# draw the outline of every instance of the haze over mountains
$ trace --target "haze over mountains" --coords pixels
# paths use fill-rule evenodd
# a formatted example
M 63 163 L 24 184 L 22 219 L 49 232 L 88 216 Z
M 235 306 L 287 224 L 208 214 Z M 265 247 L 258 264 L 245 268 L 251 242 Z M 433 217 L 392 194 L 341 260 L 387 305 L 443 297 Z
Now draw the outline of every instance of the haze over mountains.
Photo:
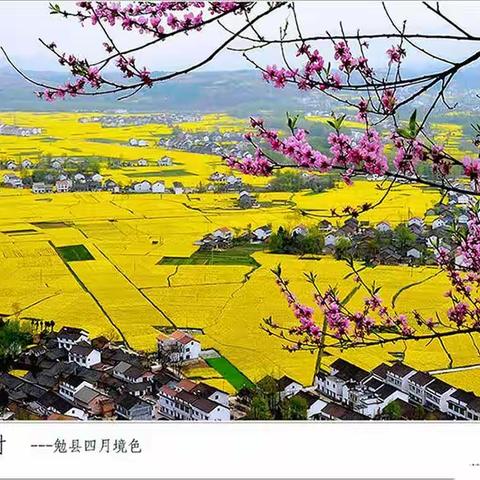
M 0 111 L 38 111 L 110 110 L 125 109 L 132 111 L 159 111 L 163 110 L 213 112 L 223 111 L 243 116 L 253 114 L 258 110 L 284 111 L 290 109 L 312 110 L 320 107 L 329 108 L 327 99 L 323 96 L 303 92 L 300 96 L 297 89 L 292 87 L 279 90 L 265 83 L 258 71 L 250 70 L 217 72 L 194 72 L 170 81 L 157 84 L 151 89 L 146 88 L 131 98 L 117 102 L 110 96 L 81 97 L 48 103 L 37 98 L 34 93 L 37 88 L 19 76 L 12 68 L 0 68 Z M 459 73 L 449 92 L 454 101 L 460 101 L 460 107 L 468 110 L 478 103 L 470 101 L 478 87 L 478 79 L 480 75 L 480 66 L 475 66 Z M 64 72 L 31 71 L 26 73 L 34 79 L 55 85 L 65 82 L 67 77 Z M 418 72 L 404 72 L 405 78 Z

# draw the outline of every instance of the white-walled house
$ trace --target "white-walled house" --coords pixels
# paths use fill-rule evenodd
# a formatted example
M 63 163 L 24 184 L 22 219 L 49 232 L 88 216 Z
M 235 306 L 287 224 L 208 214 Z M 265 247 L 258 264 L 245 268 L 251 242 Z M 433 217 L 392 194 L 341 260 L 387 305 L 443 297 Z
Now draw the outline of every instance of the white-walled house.
M 96 173 L 92 175 L 91 180 L 94 182 L 101 183 L 103 181 L 103 177 L 100 173 Z
M 172 158 L 167 156 L 164 156 L 157 162 L 158 166 L 171 166 L 173 162 Z
M 63 349 L 69 350 L 75 345 L 81 342 L 90 343 L 88 332 L 86 330 L 73 327 L 64 326 L 60 330 L 57 335 L 57 339 L 58 347 Z
M 439 410 L 442 412 L 448 412 L 448 400 L 450 396 L 454 393 L 456 389 L 450 385 L 437 378 L 432 382 L 427 385 L 425 389 L 425 407 Z
M 147 160 L 145 159 L 139 159 L 137 162 L 137 166 L 147 166 L 148 164 Z
M 410 227 L 415 226 L 421 228 L 425 227 L 424 226 L 424 220 L 418 217 L 411 217 L 413 218 L 409 219 L 407 225 Z
M 410 248 L 406 253 L 407 257 L 409 257 L 417 259 L 421 258 L 421 253 L 418 249 L 414 248 Z
M 29 169 L 32 168 L 33 164 L 33 162 L 28 159 L 26 159 L 21 162 L 21 167 L 25 169 Z
M 468 392 L 461 389 L 457 389 L 456 391 L 451 393 L 447 399 L 447 414 L 453 418 L 462 420 L 467 419 L 467 413 L 469 404 L 477 398 L 472 392 Z
M 375 228 L 376 228 L 376 230 L 382 233 L 384 233 L 388 232 L 392 230 L 392 228 L 389 222 L 385 221 L 382 221 L 377 224 Z
M 73 401 L 75 394 L 79 391 L 85 386 L 93 388 L 93 385 L 85 380 L 76 375 L 72 374 L 62 379 L 59 384 L 59 389 L 58 391 L 59 395 L 69 400 Z
M 425 405 L 426 400 L 425 396 L 425 392 L 427 385 L 433 382 L 435 378 L 429 374 L 425 372 L 421 371 L 417 372 L 407 380 L 409 401 L 413 403 L 421 405 Z
M 73 346 L 69 351 L 69 362 L 73 362 L 81 366 L 88 368 L 101 362 L 101 352 L 92 347 L 91 345 L 85 342 L 81 342 Z
M 261 227 L 259 227 L 252 231 L 252 242 L 262 242 L 266 240 L 271 236 L 272 232 L 271 227 L 267 225 Z
M 147 193 L 151 191 L 151 184 L 149 181 L 145 180 L 144 181 L 133 184 L 133 190 L 137 193 Z
M 308 233 L 308 227 L 302 224 L 299 225 L 292 229 L 292 235 L 295 236 L 306 236 Z
M 61 180 L 60 179 L 56 181 L 55 186 L 56 192 L 59 193 L 63 193 L 68 192 L 72 189 L 73 183 L 69 178 Z
M 180 182 L 175 182 L 177 181 L 173 182 L 173 188 L 174 194 L 183 194 L 185 190 L 183 184 Z
M 163 181 L 157 181 L 153 183 L 151 187 L 153 193 L 165 193 L 166 189 L 165 184 Z
M 199 389 L 197 383 L 183 380 L 173 385 L 165 385 L 160 388 L 158 395 L 158 400 L 156 406 L 157 417 L 162 418 L 178 420 L 197 421 L 230 421 L 230 410 L 228 406 L 211 400 L 212 393 L 210 389 Z
M 446 226 L 446 222 L 440 217 L 437 217 L 432 223 L 432 229 L 436 229 L 443 228 Z
M 221 227 L 213 232 L 212 236 L 218 239 L 225 240 L 229 240 L 233 239 L 233 233 L 229 228 L 225 227 Z
M 22 188 L 23 186 L 23 182 L 21 178 L 16 175 L 11 174 L 7 174 L 5 175 L 4 176 L 4 184 L 9 185 L 14 188 Z
M 331 370 L 329 375 L 325 372 L 320 372 L 316 375 L 315 382 L 315 386 L 319 392 L 329 397 L 341 402 L 348 403 L 349 389 L 367 379 L 370 374 L 365 370 L 342 359 L 338 359 L 330 365 Z
M 397 388 L 403 392 L 408 394 L 408 381 L 417 371 L 401 362 L 398 362 L 391 366 L 390 366 L 386 372 L 386 376 L 385 380 L 387 384 L 391 385 Z
M 278 391 L 280 395 L 280 399 L 283 400 L 292 396 L 298 393 L 303 387 L 303 385 L 289 377 L 285 375 L 276 381 Z
M 380 415 L 388 404 L 396 400 L 401 400 L 408 401 L 408 395 L 401 391 L 391 385 L 386 384 L 372 376 L 363 382 L 355 385 L 350 388 L 348 394 L 348 399 L 345 403 L 355 411 L 370 418 L 374 418 Z
M 80 173 L 76 173 L 73 178 L 75 182 L 84 183 L 86 182 L 86 178 L 84 174 Z
M 177 330 L 169 335 L 162 333 L 161 332 L 157 338 L 157 344 L 159 355 L 164 358 L 172 362 L 181 362 L 199 358 L 201 351 L 201 343 L 193 337 L 182 331 Z
M 326 247 L 331 246 L 335 246 L 337 241 L 337 238 L 335 234 L 331 233 L 324 237 L 324 243 Z

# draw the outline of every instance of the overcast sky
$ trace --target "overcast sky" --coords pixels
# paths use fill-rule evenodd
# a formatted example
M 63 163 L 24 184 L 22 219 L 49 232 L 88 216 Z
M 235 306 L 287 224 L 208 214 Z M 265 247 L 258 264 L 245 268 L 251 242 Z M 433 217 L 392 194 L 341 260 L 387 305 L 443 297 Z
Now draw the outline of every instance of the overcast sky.
M 39 36 L 48 42 L 55 41 L 61 50 L 90 58 L 98 56 L 101 52 L 99 48 L 103 39 L 98 27 L 87 26 L 83 27 L 74 19 L 65 19 L 55 15 L 49 15 L 48 2 L 38 1 L 1 1 L 0 6 L 0 43 L 21 68 L 32 70 L 57 70 L 61 68 L 53 57 L 38 41 Z M 338 33 L 340 19 L 347 33 L 355 33 L 358 27 L 364 34 L 392 30 L 380 2 L 346 1 L 297 2 L 300 21 L 305 35 L 322 34 L 327 30 L 333 34 Z M 139 62 L 153 70 L 173 70 L 202 59 L 212 51 L 225 34 L 214 28 L 179 38 L 166 45 L 152 48 L 138 57 Z M 419 2 L 394 1 L 387 4 L 398 25 L 406 18 L 408 31 L 427 33 L 454 33 L 454 29 L 440 19 L 436 18 Z M 443 10 L 468 31 L 479 34 L 480 2 L 451 2 L 441 2 Z M 249 64 L 237 53 L 225 52 L 208 65 L 207 70 L 229 70 L 250 68 Z M 450 42 L 426 45 L 436 52 L 450 55 L 456 59 L 471 49 L 467 42 Z M 268 18 L 257 28 L 268 36 L 277 36 L 279 26 L 286 15 L 286 10 Z M 256 59 L 263 63 L 273 63 L 280 60 L 277 48 L 257 53 Z M 131 45 L 139 41 L 139 35 L 121 31 L 115 38 L 122 45 Z M 387 45 L 375 45 L 372 41 L 370 57 L 384 60 L 384 52 Z M 413 51 L 409 56 L 410 66 L 421 67 L 427 59 Z M 59 2 L 75 10 L 75 3 Z M 325 51 L 331 51 L 331 46 L 324 44 Z M 2 57 L 0 67 L 7 65 Z

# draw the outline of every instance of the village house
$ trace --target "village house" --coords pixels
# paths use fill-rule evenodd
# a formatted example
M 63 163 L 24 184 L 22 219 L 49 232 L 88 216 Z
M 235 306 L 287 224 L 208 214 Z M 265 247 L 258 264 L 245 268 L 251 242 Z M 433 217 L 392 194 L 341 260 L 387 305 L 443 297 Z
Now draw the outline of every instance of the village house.
M 412 248 L 407 251 L 406 256 L 417 260 L 421 258 L 422 254 L 421 253 L 418 249 L 414 248 Z
M 60 330 L 57 335 L 58 348 L 63 348 L 69 350 L 75 345 L 81 342 L 89 342 L 88 332 L 85 330 L 73 327 L 64 326 Z
M 111 179 L 107 179 L 104 185 L 104 189 L 106 190 L 114 193 L 118 193 L 120 190 L 120 189 L 118 185 L 114 180 Z
M 152 372 L 145 369 L 129 363 L 125 361 L 121 361 L 113 368 L 112 373 L 113 376 L 122 380 L 132 383 L 137 383 L 150 382 L 154 376 Z
M 57 180 L 55 184 L 56 192 L 58 193 L 69 192 L 71 189 L 73 184 L 71 180 L 69 179 L 65 179 L 61 180 Z
M 242 191 L 239 195 L 238 202 L 238 206 L 243 209 L 252 208 L 255 204 L 256 206 L 256 200 L 250 193 L 246 191 Z
M 21 163 L 21 167 L 24 169 L 29 169 L 33 167 L 33 162 L 28 159 L 24 159 Z
M 133 188 L 134 192 L 139 193 L 147 193 L 151 191 L 151 184 L 148 180 L 144 180 L 140 182 L 138 182 L 133 184 Z
M 51 193 L 53 190 L 53 186 L 48 184 L 46 184 L 43 182 L 34 182 L 32 185 L 32 193 L 36 194 L 40 194 Z
M 306 236 L 308 233 L 308 227 L 302 224 L 300 224 L 293 228 L 291 232 L 292 236 Z
M 212 233 L 213 237 L 224 241 L 231 241 L 233 238 L 233 233 L 229 228 L 225 227 L 221 227 Z
M 76 173 L 73 177 L 73 180 L 76 182 L 80 183 L 84 183 L 86 182 L 86 178 L 84 174 L 80 173 Z
M 23 186 L 23 182 L 21 178 L 16 175 L 11 174 L 7 174 L 5 175 L 4 176 L 4 184 L 10 186 L 14 188 L 22 188 Z
M 89 343 L 84 342 L 80 342 L 72 346 L 72 347 L 69 351 L 69 362 L 73 362 L 79 365 L 84 367 L 89 368 L 101 362 L 101 353 L 90 345 Z
M 59 385 L 58 391 L 59 395 L 69 400 L 73 400 L 75 394 L 84 387 L 92 387 L 94 386 L 82 378 L 74 374 L 71 374 L 60 380 Z
M 75 392 L 73 399 L 74 404 L 86 411 L 90 418 L 95 417 L 108 418 L 113 416 L 115 411 L 115 403 L 110 397 L 96 390 L 89 386 L 85 386 Z
M 384 233 L 392 231 L 392 228 L 388 221 L 381 221 L 383 222 L 379 222 L 376 226 L 376 230 L 382 233 Z
M 168 335 L 161 332 L 157 338 L 157 345 L 159 357 L 171 362 L 176 363 L 199 358 L 201 351 L 201 343 L 193 337 L 180 330 L 177 330 Z
M 324 237 L 324 243 L 325 247 L 334 246 L 335 246 L 337 241 L 337 237 L 334 233 L 330 233 Z
M 151 187 L 153 193 L 165 193 L 166 191 L 166 189 L 164 181 L 159 181 L 161 180 L 154 182 Z
M 146 159 L 139 159 L 137 162 L 137 166 L 148 166 L 148 163 Z
M 132 421 L 143 421 L 152 419 L 153 406 L 149 403 L 142 399 L 126 393 L 118 398 L 116 402 L 116 412 L 118 416 L 124 419 Z
M 333 402 L 329 402 L 322 409 L 320 413 L 320 418 L 326 420 L 354 421 L 365 420 L 369 420 L 369 418 L 363 415 L 345 407 L 345 406 Z
M 457 389 L 456 391 L 451 393 L 447 399 L 447 412 L 452 418 L 464 420 L 467 419 L 467 413 L 469 404 L 477 398 L 473 392 L 468 392 L 461 389 Z
M 36 400 L 37 407 L 44 416 L 49 416 L 52 414 L 59 414 L 63 416 L 76 418 L 80 420 L 88 420 L 88 413 L 71 402 L 52 391 L 48 390 Z
M 417 372 L 407 380 L 407 390 L 410 402 L 424 406 L 426 402 L 425 394 L 425 390 L 428 384 L 429 384 L 435 380 L 430 374 L 421 371 Z
M 183 194 L 185 190 L 183 184 L 180 182 L 175 181 L 174 183 L 173 181 L 173 188 L 174 194 Z
M 425 407 L 432 409 L 440 410 L 442 412 L 447 412 L 448 408 L 448 400 L 452 393 L 454 393 L 456 389 L 448 384 L 437 378 L 432 382 L 427 385 L 425 389 Z
M 399 400 L 408 401 L 408 395 L 401 391 L 391 385 L 386 384 L 372 376 L 363 382 L 353 385 L 348 391 L 348 398 L 346 404 L 355 411 L 370 418 L 374 418 L 379 416 L 387 405 L 394 401 Z
M 278 391 L 280 395 L 280 399 L 283 400 L 292 396 L 298 393 L 303 387 L 303 385 L 289 377 L 285 375 L 276 381 Z
M 173 162 L 172 158 L 168 156 L 164 156 L 159 160 L 157 162 L 158 166 L 171 166 Z
M 12 162 L 11 160 L 6 163 L 6 168 L 9 170 L 15 170 L 19 167 L 17 165 L 13 160 Z
M 227 404 L 211 400 L 215 393 L 209 388 L 207 389 L 199 388 L 195 382 L 187 381 L 181 381 L 176 384 L 164 385 L 160 388 L 156 408 L 158 418 L 195 421 L 230 421 L 230 410 Z M 229 395 L 219 390 L 222 399 Z
M 408 394 L 408 381 L 417 371 L 401 362 L 397 362 L 389 367 L 387 371 L 385 380 L 387 384 L 391 385 L 403 392 Z
M 348 392 L 350 388 L 366 379 L 370 375 L 367 371 L 342 359 L 337 359 L 330 365 L 330 374 L 320 371 L 315 378 L 315 386 L 319 392 L 338 401 L 346 403 L 348 402 Z
M 272 229 L 269 225 L 265 225 L 260 227 L 259 227 L 252 231 L 252 234 L 251 243 L 259 243 L 264 242 L 269 239 L 272 233 Z

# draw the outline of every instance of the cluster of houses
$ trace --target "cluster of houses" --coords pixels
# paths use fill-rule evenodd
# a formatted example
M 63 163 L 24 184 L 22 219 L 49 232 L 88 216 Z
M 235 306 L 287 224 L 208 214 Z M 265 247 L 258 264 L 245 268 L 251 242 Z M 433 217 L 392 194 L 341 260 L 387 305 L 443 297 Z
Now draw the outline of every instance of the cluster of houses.
M 139 126 L 151 124 L 164 124 L 171 126 L 178 123 L 187 122 L 196 122 L 201 120 L 201 116 L 199 114 L 189 113 L 151 113 L 153 114 L 125 115 L 104 115 L 89 117 L 83 117 L 79 119 L 79 123 L 100 123 L 104 127 L 109 128 L 132 126 Z
M 17 367 L 27 371 L 22 377 L 6 373 L 0 374 L 0 390 L 6 390 L 8 399 L 5 417 L 12 418 L 55 420 L 61 419 L 80 420 L 121 419 L 128 420 L 163 420 L 174 419 L 216 421 L 230 420 L 229 395 L 225 392 L 201 382 L 194 382 L 181 377 L 177 370 L 170 368 L 172 364 L 198 359 L 201 351 L 200 343 L 185 332 L 175 331 L 168 335 L 160 334 L 158 341 L 158 358 L 153 361 L 145 356 L 126 348 L 122 343 L 110 341 L 102 336 L 91 339 L 85 330 L 71 327 L 63 327 L 57 332 L 49 332 L 34 346 L 23 352 L 17 362 Z
M 388 265 L 404 263 L 412 264 L 429 263 L 433 258 L 432 254 L 440 245 L 448 249 L 452 233 L 450 228 L 454 225 L 465 226 L 468 222 L 468 217 L 466 213 L 466 209 L 470 202 L 470 197 L 466 195 L 451 195 L 449 204 L 440 203 L 426 212 L 428 223 L 421 217 L 412 217 L 405 222 L 405 226 L 411 232 L 413 240 L 407 249 L 402 251 L 391 241 L 385 241 L 393 238 L 395 226 L 386 221 L 382 221 L 372 226 L 367 222 L 360 222 L 355 218 L 348 218 L 340 228 L 335 228 L 328 220 L 322 220 L 318 226 L 324 235 L 324 253 L 329 254 L 334 253 L 339 240 L 343 238 L 349 239 L 356 250 L 360 250 L 362 244 L 369 242 L 381 235 L 384 241 L 380 248 L 374 260 L 378 263 Z
M 280 400 L 291 398 L 301 398 L 307 405 L 307 420 L 341 420 L 346 421 L 389 419 L 386 407 L 393 403 L 397 404 L 399 420 L 418 420 L 426 417 L 441 420 L 480 420 L 480 398 L 471 392 L 456 388 L 426 372 L 416 370 L 400 361 L 390 365 L 382 363 L 369 372 L 343 359 L 337 359 L 330 366 L 329 371 L 323 370 L 316 375 L 314 385 L 306 387 L 288 376 L 284 376 L 275 381 Z M 263 379 L 257 385 L 262 385 Z
M 379 418 L 387 405 L 395 401 L 401 408 L 402 416 L 406 419 L 415 419 L 415 407 L 420 407 L 426 411 L 431 412 L 439 419 L 480 420 L 480 398 L 473 393 L 456 388 L 426 372 L 419 371 L 399 361 L 391 365 L 382 363 L 369 372 L 343 359 L 338 359 L 331 364 L 329 372 L 323 371 L 317 374 L 315 381 L 315 389 L 320 395 L 365 418 Z
M 189 133 L 181 132 L 177 134 L 163 138 L 158 141 L 158 146 L 165 148 L 186 151 L 195 153 L 199 153 L 215 155 L 230 155 L 238 157 L 242 157 L 247 151 L 248 146 L 243 137 L 243 133 L 237 132 Z
M 41 135 L 43 129 L 34 127 L 23 127 L 15 125 L 0 124 L 0 135 L 29 137 L 32 136 Z
M 235 239 L 235 233 L 228 227 L 221 227 L 206 235 L 194 243 L 200 247 L 200 250 L 224 250 L 232 247 Z M 267 242 L 272 233 L 272 229 L 270 225 L 263 225 L 252 230 L 243 232 L 236 240 L 242 243 L 261 244 Z M 304 227 L 298 226 L 299 230 Z

